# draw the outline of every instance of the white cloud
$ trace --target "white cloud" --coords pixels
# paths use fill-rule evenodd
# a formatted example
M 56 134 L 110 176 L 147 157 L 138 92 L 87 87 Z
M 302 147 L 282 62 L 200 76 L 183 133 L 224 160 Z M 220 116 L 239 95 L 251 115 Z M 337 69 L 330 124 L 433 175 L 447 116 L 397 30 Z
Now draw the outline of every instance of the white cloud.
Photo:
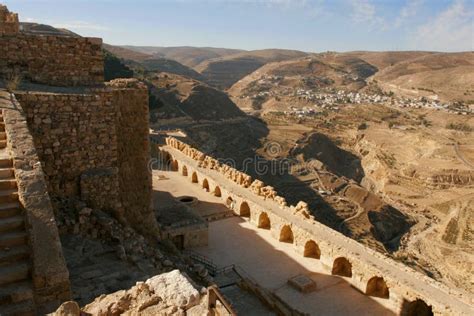
M 386 28 L 386 22 L 382 17 L 378 15 L 375 5 L 368 0 L 350 0 L 349 2 L 352 8 L 351 18 L 355 23 L 359 24 L 363 24 L 363 23 L 367 24 L 371 27 L 378 27 L 384 29 Z
M 407 4 L 400 10 L 400 14 L 399 15 L 396 19 L 394 23 L 395 27 L 399 27 L 408 19 L 415 16 L 417 14 L 424 2 L 424 0 L 408 0 Z
M 419 27 L 416 31 L 413 38 L 413 45 L 419 48 L 424 49 L 446 51 L 470 51 L 474 50 L 474 11 L 466 6 L 463 0 L 455 0 L 452 4 L 433 19 L 425 24 Z

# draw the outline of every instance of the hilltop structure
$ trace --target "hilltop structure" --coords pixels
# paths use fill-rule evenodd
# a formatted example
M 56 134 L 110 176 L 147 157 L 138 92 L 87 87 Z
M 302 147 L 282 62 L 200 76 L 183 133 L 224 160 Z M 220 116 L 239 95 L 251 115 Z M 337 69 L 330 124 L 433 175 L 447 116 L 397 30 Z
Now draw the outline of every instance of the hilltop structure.
M 280 242 L 292 245 L 297 254 L 322 262 L 327 269 L 324 273 L 340 278 L 365 295 L 385 299 L 387 313 L 399 313 L 409 315 L 468 315 L 474 312 L 468 297 L 398 263 L 315 221 L 304 201 L 292 206 L 272 188 L 242 172 L 226 165 L 175 138 L 166 138 L 166 144 L 149 144 L 148 88 L 136 79 L 121 79 L 105 82 L 101 39 L 21 33 L 17 16 L 0 5 L 0 77 L 6 89 L 0 88 L 0 203 L 0 315 L 32 315 L 52 312 L 76 292 L 86 292 L 89 304 L 82 309 L 85 313 L 105 315 L 127 313 L 209 315 L 236 314 L 208 274 L 217 275 L 219 269 L 195 253 L 188 258 L 200 260 L 204 264 L 188 264 L 171 242 L 186 248 L 207 245 L 208 223 L 200 219 L 185 227 L 174 218 L 182 209 L 172 207 L 165 223 L 159 223 L 152 202 L 152 175 L 149 167 L 150 147 L 174 170 L 204 191 L 220 199 L 218 205 L 226 208 L 225 216 L 238 216 L 261 229 L 266 229 Z M 295 308 L 281 301 L 233 265 L 232 269 L 239 277 L 239 284 L 265 303 L 266 308 L 284 315 L 304 315 Z M 150 274 L 146 282 L 139 282 L 114 270 L 115 257 Z M 317 286 L 303 277 L 295 277 L 288 282 L 302 293 L 314 291 Z M 163 255 L 153 241 L 169 239 L 175 257 Z M 80 315 L 78 303 L 66 302 L 57 314 Z M 209 288 L 200 289 L 183 274 L 190 269 Z M 128 290 L 116 281 L 123 278 L 137 284 Z M 105 267 L 96 259 L 101 255 L 110 259 Z M 158 270 L 167 274 L 153 273 Z M 97 242 L 101 238 L 107 242 Z

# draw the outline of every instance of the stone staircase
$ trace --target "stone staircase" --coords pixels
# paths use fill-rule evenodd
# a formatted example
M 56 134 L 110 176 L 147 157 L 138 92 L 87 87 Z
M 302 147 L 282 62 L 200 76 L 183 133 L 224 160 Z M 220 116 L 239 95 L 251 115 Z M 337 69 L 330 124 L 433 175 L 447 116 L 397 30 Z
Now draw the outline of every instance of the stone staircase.
M 6 145 L 7 142 L 3 117 L 3 112 L 1 112 L 0 119 L 0 315 L 34 315 L 35 307 L 33 297 L 33 289 L 31 277 L 31 271 L 27 233 L 25 226 L 24 214 L 19 203 L 17 185 L 15 178 L 12 159 L 10 157 Z

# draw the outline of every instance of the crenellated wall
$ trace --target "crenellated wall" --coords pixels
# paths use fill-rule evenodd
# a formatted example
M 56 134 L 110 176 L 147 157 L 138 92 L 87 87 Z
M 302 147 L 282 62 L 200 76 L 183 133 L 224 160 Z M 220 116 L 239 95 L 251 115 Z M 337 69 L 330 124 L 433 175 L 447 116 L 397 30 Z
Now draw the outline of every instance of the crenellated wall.
M 294 245 L 295 251 L 301 255 L 320 260 L 327 269 L 327 273 L 341 276 L 362 292 L 374 296 L 387 295 L 387 307 L 398 314 L 412 315 L 421 308 L 431 308 L 435 315 L 469 315 L 474 313 L 474 309 L 467 294 L 458 292 L 386 256 L 371 249 L 316 221 L 309 213 L 307 204 L 301 201 L 295 206 L 287 206 L 285 201 L 272 188 L 266 187 L 260 180 L 253 180 L 248 176 L 228 166 L 224 166 L 214 159 L 194 149 L 175 138 L 169 137 L 161 150 L 167 153 L 173 168 L 192 182 L 196 182 L 203 186 L 209 187 L 209 192 L 222 198 L 222 201 L 238 215 L 249 220 L 253 224 L 262 229 L 269 229 L 273 237 L 281 241 L 290 242 Z

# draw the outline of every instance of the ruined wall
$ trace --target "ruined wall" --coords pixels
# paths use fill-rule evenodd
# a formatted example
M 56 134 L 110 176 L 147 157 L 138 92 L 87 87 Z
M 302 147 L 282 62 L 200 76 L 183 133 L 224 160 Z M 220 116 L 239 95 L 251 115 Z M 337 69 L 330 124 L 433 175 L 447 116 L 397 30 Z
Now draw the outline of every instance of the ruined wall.
M 157 230 L 156 223 L 151 207 L 151 191 L 152 183 L 151 170 L 148 165 L 150 156 L 149 131 L 148 119 L 149 117 L 148 108 L 148 94 L 146 86 L 133 79 L 117 79 L 107 85 L 113 89 L 112 102 L 115 106 L 118 114 L 115 126 L 117 138 L 117 158 L 119 174 L 119 193 L 127 221 L 136 227 L 142 227 L 144 231 L 153 231 Z
M 18 185 L 19 200 L 25 212 L 28 234 L 28 242 L 31 249 L 30 256 L 32 264 L 31 271 L 34 290 L 34 299 L 39 313 L 49 312 L 63 301 L 71 298 L 69 275 L 63 255 L 51 202 L 49 197 L 42 167 L 30 132 L 27 125 L 26 118 L 20 104 L 6 92 L 0 90 L 0 105 L 3 111 L 8 142 L 8 150 L 14 162 L 15 177 Z
M 275 239 L 293 244 L 296 253 L 319 260 L 327 270 L 328 274 L 340 275 L 362 292 L 370 296 L 370 281 L 379 277 L 390 293 L 385 302 L 387 308 L 398 314 L 409 314 L 413 307 L 420 300 L 426 303 L 436 315 L 469 315 L 474 313 L 474 309 L 470 304 L 470 296 L 452 289 L 424 275 L 369 248 L 318 222 L 309 214 L 307 204 L 301 201 L 295 206 L 286 206 L 285 200 L 280 200 L 276 192 L 257 179 L 248 186 L 246 181 L 236 181 L 235 175 L 239 171 L 229 167 L 224 167 L 211 157 L 204 155 L 187 145 L 174 138 L 168 138 L 166 147 L 161 149 L 171 157 L 173 165 L 181 175 L 185 176 L 192 182 L 196 177 L 200 186 L 206 181 L 210 193 L 222 198 L 222 201 L 238 215 L 248 219 L 254 225 L 262 229 L 269 229 Z M 346 262 L 350 271 L 346 275 L 345 266 L 342 262 Z M 240 178 L 246 178 L 244 173 Z
M 20 74 L 23 79 L 39 83 L 57 86 L 89 86 L 98 84 L 104 81 L 103 55 L 101 50 L 102 40 L 98 38 L 89 38 L 46 36 L 18 34 L 11 35 L 10 33 L 4 34 L 0 33 L 0 79 L 10 77 L 14 74 Z
M 10 13 L 6 6 L 0 4 L 0 35 L 5 34 L 17 34 L 19 31 L 19 24 L 18 15 L 15 13 Z
M 90 89 L 80 94 L 35 92 L 17 93 L 17 97 L 24 109 L 37 151 L 42 163 L 51 196 L 79 197 L 89 203 L 92 207 L 99 208 L 110 212 L 123 223 L 127 222 L 140 231 L 149 233 L 157 230 L 150 206 L 151 198 L 151 176 L 147 164 L 149 157 L 148 130 L 148 99 L 146 87 L 135 79 L 117 79 L 101 88 Z

